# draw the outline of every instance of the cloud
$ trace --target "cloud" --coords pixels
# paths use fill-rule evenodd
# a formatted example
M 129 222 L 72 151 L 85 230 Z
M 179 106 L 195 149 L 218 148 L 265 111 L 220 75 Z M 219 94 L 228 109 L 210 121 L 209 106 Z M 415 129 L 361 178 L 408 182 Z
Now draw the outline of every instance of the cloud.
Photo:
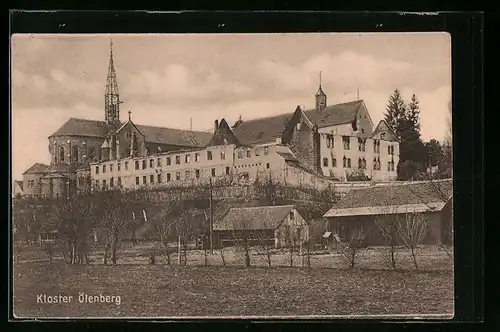
M 213 70 L 206 70 L 201 67 L 189 68 L 183 65 L 177 64 L 173 64 L 168 66 L 158 73 L 150 70 L 140 72 L 140 73 L 127 79 L 122 86 L 121 93 L 132 98 L 135 96 L 145 96 L 155 99 L 176 99 L 185 98 L 204 99 L 212 97 L 214 94 L 221 93 L 237 96 L 244 96 L 251 93 L 251 89 L 245 85 L 238 82 L 225 80 L 220 74 Z

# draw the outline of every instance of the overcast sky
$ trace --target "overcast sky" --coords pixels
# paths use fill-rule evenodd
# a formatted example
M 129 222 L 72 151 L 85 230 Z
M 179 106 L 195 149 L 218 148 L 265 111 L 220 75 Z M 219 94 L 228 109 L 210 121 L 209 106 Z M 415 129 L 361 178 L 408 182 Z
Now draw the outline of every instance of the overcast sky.
M 113 35 L 113 50 L 120 96 L 124 102 L 121 106 L 121 120 L 126 122 L 128 110 L 132 111 L 132 120 L 139 124 L 189 129 L 191 118 L 193 130 L 207 130 L 212 128 L 214 119 L 225 117 L 231 125 L 240 115 L 243 120 L 294 111 L 298 104 L 312 109 L 319 80 L 319 72 L 322 71 L 322 85 L 330 104 L 355 100 L 359 88 L 360 99 L 364 100 L 375 124 L 382 119 L 389 96 L 396 87 L 408 101 L 414 92 L 421 102 L 421 130 L 424 141 L 433 138 L 442 140 L 445 134 L 448 105 L 451 99 L 451 39 L 446 33 L 380 34 L 307 34 L 129 35 Z M 36 162 L 50 163 L 47 138 L 71 117 L 104 120 L 104 95 L 109 54 L 110 35 L 14 35 L 11 41 L 12 82 L 12 170 L 14 179 L 21 179 L 24 171 Z

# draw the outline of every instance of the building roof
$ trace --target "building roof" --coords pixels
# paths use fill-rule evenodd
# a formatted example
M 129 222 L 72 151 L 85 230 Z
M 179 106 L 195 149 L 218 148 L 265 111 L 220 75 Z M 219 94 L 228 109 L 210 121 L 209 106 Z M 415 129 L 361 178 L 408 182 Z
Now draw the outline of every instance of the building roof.
M 250 120 L 241 122 L 237 127 L 233 128 L 233 132 L 240 142 L 245 145 L 249 145 L 277 140 L 275 139 L 281 136 L 285 129 L 286 120 L 290 120 L 294 113 L 287 113 L 269 117 Z
M 296 207 L 293 205 L 284 205 L 280 206 L 262 206 L 256 207 L 234 208 L 229 209 L 223 217 L 214 224 L 214 230 L 247 230 L 276 229 L 285 219 L 291 210 Z
M 145 135 L 146 142 L 150 143 L 167 144 L 171 145 L 195 147 L 206 146 L 212 137 L 212 134 L 207 132 L 201 132 L 177 129 L 140 125 L 136 125 L 140 132 Z
M 100 137 L 104 138 L 110 129 L 109 125 L 103 121 L 75 118 L 70 118 L 67 122 L 62 125 L 58 130 L 49 137 L 58 136 L 75 136 L 96 137 Z
M 150 143 L 154 143 L 193 147 L 204 146 L 209 142 L 212 137 L 211 133 L 160 127 L 136 125 L 140 132 L 145 135 L 146 142 Z M 75 118 L 71 118 L 49 137 L 58 136 L 79 136 L 104 138 L 111 129 L 111 128 L 106 122 L 93 120 Z
M 411 212 L 420 212 L 441 210 L 451 198 L 453 190 L 452 183 L 452 179 L 445 180 L 414 182 L 381 186 L 377 186 L 355 189 L 353 189 L 326 213 L 325 217 L 364 215 L 385 214 L 389 214 Z
M 38 163 L 36 163 L 33 165 L 24 172 L 23 175 L 26 174 L 37 174 L 44 173 L 48 170 L 49 166 L 44 164 Z
M 398 140 L 397 135 L 392 127 L 383 119 L 378 123 L 378 124 L 372 133 L 372 137 L 376 135 L 384 130 L 384 126 L 390 131 L 395 138 L 396 140 L 397 138 Z
M 242 144 L 248 145 L 272 141 L 281 136 L 285 129 L 286 122 L 291 119 L 294 113 L 287 113 L 269 117 L 250 120 L 239 123 L 233 130 L 234 133 Z M 327 106 L 321 110 L 311 109 L 303 112 L 312 124 L 317 124 L 319 128 L 332 126 L 352 122 L 356 117 L 360 108 L 364 104 L 363 100 L 359 100 L 345 103 Z
M 23 189 L 23 181 L 20 181 L 16 180 L 13 182 L 19 186 L 22 191 Z
M 361 106 L 362 106 L 363 102 L 362 100 L 358 100 L 334 105 L 327 106 L 321 110 L 312 109 L 304 111 L 305 114 L 313 124 L 317 124 L 318 128 L 333 126 L 346 123 L 352 122 L 356 117 Z

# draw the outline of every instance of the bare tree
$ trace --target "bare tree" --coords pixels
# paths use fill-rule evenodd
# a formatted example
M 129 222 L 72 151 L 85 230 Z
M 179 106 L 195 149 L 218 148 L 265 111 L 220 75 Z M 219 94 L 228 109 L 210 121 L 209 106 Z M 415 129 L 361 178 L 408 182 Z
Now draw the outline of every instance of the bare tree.
M 394 215 L 388 214 L 376 217 L 375 224 L 379 230 L 383 240 L 384 246 L 381 251 L 382 252 L 382 256 L 387 263 L 389 263 L 392 269 L 396 269 L 396 261 L 395 256 L 397 245 L 398 231 L 398 227 L 397 220 Z
M 424 217 L 421 213 L 405 213 L 402 217 L 398 218 L 397 225 L 397 231 L 405 246 L 410 252 L 413 263 L 418 272 L 417 252 L 418 246 L 421 244 L 425 237 L 427 232 L 427 222 Z
M 201 209 L 188 206 L 185 202 L 184 204 L 181 204 L 181 208 L 180 215 L 174 219 L 174 223 L 173 226 L 178 237 L 180 237 L 182 250 L 184 259 L 184 265 L 187 265 L 187 253 L 189 241 L 194 237 L 201 233 L 203 228 L 203 223 L 204 215 Z
M 337 248 L 340 254 L 341 259 L 348 264 L 350 268 L 355 268 L 355 263 L 364 246 L 363 244 L 365 239 L 365 233 L 360 229 L 356 229 L 355 231 L 351 232 L 347 242 L 339 244 Z
M 236 252 L 244 259 L 244 264 L 247 268 L 251 266 L 250 253 L 250 240 L 249 233 L 247 229 L 236 229 L 232 231 L 232 238 L 236 248 Z
M 272 255 L 272 250 L 274 247 L 274 241 L 267 236 L 265 232 L 258 232 L 256 235 L 257 246 L 256 247 L 258 253 L 265 255 L 267 264 L 268 264 L 268 267 L 272 267 L 272 263 L 271 259 Z

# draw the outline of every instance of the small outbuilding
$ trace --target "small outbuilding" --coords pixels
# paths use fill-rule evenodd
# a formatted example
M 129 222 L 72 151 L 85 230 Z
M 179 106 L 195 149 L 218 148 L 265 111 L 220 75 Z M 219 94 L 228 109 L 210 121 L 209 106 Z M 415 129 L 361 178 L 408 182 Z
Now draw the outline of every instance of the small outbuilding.
M 309 225 L 299 213 L 294 205 L 283 205 L 281 206 L 266 206 L 235 208 L 230 208 L 223 217 L 214 223 L 214 238 L 216 246 L 230 246 L 243 241 L 247 241 L 249 245 L 265 244 L 272 245 L 276 248 L 292 246 L 297 246 L 309 240 Z
M 415 182 L 394 183 L 389 185 L 378 185 L 352 190 L 327 212 L 323 215 L 326 220 L 326 231 L 337 234 L 342 241 L 347 241 L 355 233 L 364 235 L 364 240 L 367 245 L 384 245 L 382 234 L 377 224 L 377 220 L 402 220 L 409 215 L 419 215 L 426 221 L 427 229 L 423 242 L 429 244 L 436 243 L 451 244 L 453 231 L 452 208 L 452 198 L 453 188 L 451 179 L 439 180 Z

